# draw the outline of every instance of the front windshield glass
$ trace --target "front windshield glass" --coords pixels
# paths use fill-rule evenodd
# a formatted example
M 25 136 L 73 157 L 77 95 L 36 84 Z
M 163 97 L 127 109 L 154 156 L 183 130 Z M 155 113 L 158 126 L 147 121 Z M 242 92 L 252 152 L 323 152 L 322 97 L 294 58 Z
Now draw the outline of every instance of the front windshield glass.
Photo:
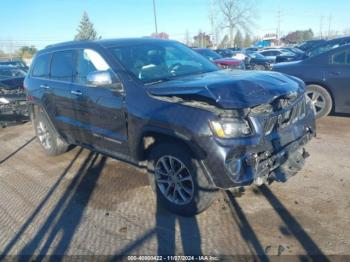
M 332 43 L 334 44 L 323 45 L 315 48 L 311 50 L 308 54 L 309 57 L 313 57 L 314 56 L 328 51 L 332 49 L 336 48 L 340 46 L 339 43 Z
M 146 84 L 170 80 L 178 77 L 198 74 L 220 70 L 217 66 L 201 55 L 191 49 L 180 43 L 163 41 L 165 42 L 146 42 L 142 44 L 110 48 L 116 58 L 124 67 L 127 71 L 129 73 Z

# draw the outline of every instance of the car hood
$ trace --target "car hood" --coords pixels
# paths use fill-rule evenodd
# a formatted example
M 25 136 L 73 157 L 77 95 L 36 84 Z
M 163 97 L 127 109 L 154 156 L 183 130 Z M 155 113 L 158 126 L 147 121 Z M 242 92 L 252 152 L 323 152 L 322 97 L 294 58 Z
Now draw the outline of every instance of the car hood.
M 273 65 L 273 70 L 276 70 L 277 71 L 293 67 L 298 66 L 300 63 L 301 65 L 302 60 L 296 60 L 298 61 L 283 62 L 276 64 Z
M 279 97 L 291 94 L 292 93 L 298 95 L 304 92 L 304 85 L 302 81 L 294 77 L 275 72 L 261 72 L 231 71 L 222 70 L 193 76 L 189 76 L 153 85 L 148 87 L 149 93 L 156 96 L 173 96 L 180 97 L 184 99 L 193 100 L 204 101 L 225 109 L 240 109 L 252 107 L 262 104 L 269 103 Z

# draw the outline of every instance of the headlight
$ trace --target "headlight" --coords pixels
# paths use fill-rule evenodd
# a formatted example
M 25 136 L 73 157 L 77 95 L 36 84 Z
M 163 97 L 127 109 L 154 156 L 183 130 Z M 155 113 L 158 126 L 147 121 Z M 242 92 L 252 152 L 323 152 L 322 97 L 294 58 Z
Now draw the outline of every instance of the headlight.
M 0 97 L 0 103 L 4 104 L 8 104 L 11 102 L 9 100 L 3 97 Z
M 248 121 L 247 121 L 243 119 L 236 118 L 232 119 L 224 119 L 220 121 L 210 121 L 210 126 L 214 134 L 220 138 L 244 137 L 250 135 L 252 132 L 249 124 Z

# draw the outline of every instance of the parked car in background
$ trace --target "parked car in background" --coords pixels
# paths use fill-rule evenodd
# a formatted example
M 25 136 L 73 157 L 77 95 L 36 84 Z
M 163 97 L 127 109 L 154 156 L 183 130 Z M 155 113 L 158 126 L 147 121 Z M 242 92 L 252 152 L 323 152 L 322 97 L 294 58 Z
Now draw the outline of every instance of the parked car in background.
M 315 134 L 315 121 L 313 107 L 304 94 L 305 84 L 300 79 L 272 72 L 252 72 L 237 70 L 222 70 L 198 53 L 178 42 L 150 38 L 86 41 L 75 41 L 54 45 L 38 52 L 25 80 L 29 105 L 36 134 L 43 149 L 48 155 L 57 155 L 65 152 L 70 144 L 79 145 L 140 166 L 147 167 L 150 184 L 156 193 L 158 202 L 177 214 L 190 216 L 199 213 L 211 205 L 218 190 L 236 188 L 252 184 L 261 185 L 274 180 L 284 182 L 301 169 L 307 156 L 303 147 Z
M 224 69 L 237 69 L 244 70 L 245 68 L 245 63 L 242 61 L 238 59 L 232 58 L 225 58 L 220 55 L 214 51 L 208 48 L 194 48 L 193 50 L 202 55 L 220 67 Z
M 266 57 L 257 52 L 250 52 L 246 53 L 246 60 L 245 58 L 246 69 L 257 70 L 271 70 L 272 66 L 275 60 L 271 58 Z
M 230 49 L 218 49 L 214 51 L 216 52 L 222 56 L 225 57 L 233 58 L 238 59 L 244 61 L 246 57 L 244 51 L 234 51 Z
M 297 55 L 297 54 L 287 50 L 283 49 L 279 49 L 275 48 L 277 49 L 269 49 L 261 51 L 259 53 L 264 56 L 270 59 L 274 59 L 275 61 L 275 63 L 285 62 L 301 60 L 304 57 Z
M 259 48 L 253 47 L 248 47 L 250 48 L 246 48 L 244 49 L 245 53 L 256 52 L 260 51 L 259 50 Z
M 350 44 L 350 35 L 349 37 L 345 37 L 337 38 L 321 43 L 315 46 L 307 52 L 306 53 L 307 56 L 314 56 L 328 51 L 329 50 L 345 45 Z
M 345 45 L 308 58 L 302 61 L 287 63 L 283 63 L 273 66 L 273 70 L 291 75 L 300 78 L 306 83 L 307 87 L 306 93 L 311 100 L 315 108 L 317 118 L 318 118 L 328 115 L 333 108 L 336 113 L 350 113 L 350 45 Z
M 309 51 L 311 49 L 316 46 L 325 42 L 327 41 L 322 39 L 320 40 L 311 40 L 303 42 L 301 44 L 294 46 L 301 50 L 305 52 Z
M 13 122 L 24 121 L 28 120 L 28 113 L 26 103 L 26 98 L 25 91 L 23 87 L 23 83 L 26 73 L 20 69 L 16 68 L 12 66 L 6 66 L 0 65 L 0 126 L 6 126 L 8 123 Z
M 28 71 L 29 67 L 26 65 L 24 61 L 19 59 L 14 59 L 16 60 L 0 60 L 0 65 L 12 66 L 20 69 L 24 71 Z

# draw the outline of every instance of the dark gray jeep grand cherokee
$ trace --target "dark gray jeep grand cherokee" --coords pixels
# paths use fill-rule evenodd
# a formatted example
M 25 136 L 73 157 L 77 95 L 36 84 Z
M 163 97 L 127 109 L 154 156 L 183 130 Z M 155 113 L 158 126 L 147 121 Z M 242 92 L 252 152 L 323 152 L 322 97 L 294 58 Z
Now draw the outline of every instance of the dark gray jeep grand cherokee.
M 315 134 L 315 115 L 312 105 L 304 93 L 304 83 L 297 78 L 272 72 L 223 71 L 199 54 L 178 42 L 144 38 L 74 42 L 63 43 L 47 47 L 38 53 L 25 80 L 30 111 L 38 139 L 47 155 L 57 155 L 65 152 L 70 144 L 78 145 L 136 165 L 147 167 L 150 183 L 160 201 L 170 210 L 182 215 L 194 215 L 208 208 L 212 202 L 218 189 L 229 189 L 254 184 L 261 185 L 274 180 L 283 181 L 300 170 L 307 155 L 303 147 Z

